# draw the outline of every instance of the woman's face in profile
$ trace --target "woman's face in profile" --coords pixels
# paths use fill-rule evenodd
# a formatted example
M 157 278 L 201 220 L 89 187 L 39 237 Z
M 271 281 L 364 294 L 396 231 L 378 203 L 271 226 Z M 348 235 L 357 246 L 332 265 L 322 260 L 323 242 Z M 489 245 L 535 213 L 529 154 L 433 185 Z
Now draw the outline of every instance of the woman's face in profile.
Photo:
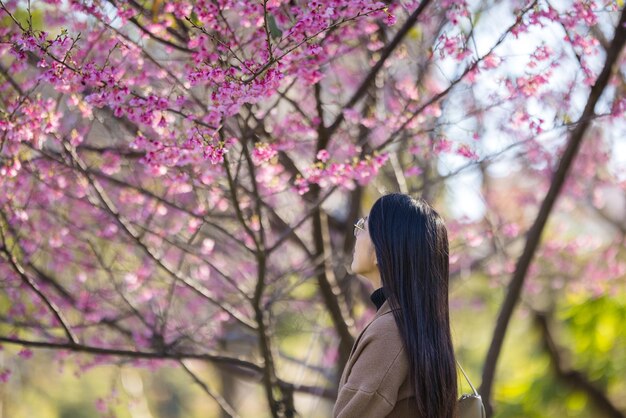
M 362 218 L 355 224 L 354 231 L 356 238 L 352 264 L 351 265 L 352 273 L 367 276 L 372 273 L 377 272 L 377 268 L 376 257 L 374 247 L 370 238 L 367 222 L 368 217 L 366 216 Z

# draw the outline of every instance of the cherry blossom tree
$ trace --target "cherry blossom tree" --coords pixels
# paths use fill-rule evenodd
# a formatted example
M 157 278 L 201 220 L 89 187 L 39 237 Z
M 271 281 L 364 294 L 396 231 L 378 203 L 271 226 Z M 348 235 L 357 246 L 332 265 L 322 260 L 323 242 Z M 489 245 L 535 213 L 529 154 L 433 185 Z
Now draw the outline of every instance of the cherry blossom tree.
M 558 372 L 567 380 L 550 327 L 550 302 L 538 296 L 569 288 L 592 296 L 621 291 L 626 273 L 626 204 L 618 198 L 626 192 L 626 164 L 617 151 L 623 146 L 626 108 L 625 19 L 622 2 L 585 0 L 435 1 L 374 2 L 361 0 L 298 1 L 289 0 L 166 2 L 55 0 L 28 2 L 0 0 L 0 211 L 1 343 L 21 346 L 23 358 L 40 348 L 54 349 L 60 359 L 72 353 L 90 354 L 85 368 L 129 359 L 137 366 L 175 365 L 185 370 L 230 417 L 238 414 L 225 393 L 214 390 L 188 367 L 188 360 L 206 361 L 235 376 L 259 382 L 264 389 L 269 416 L 295 416 L 295 392 L 334 399 L 338 377 L 365 316 L 357 314 L 368 289 L 348 271 L 353 245 L 352 224 L 377 194 L 389 189 L 420 195 L 442 206 L 452 237 L 452 280 L 476 271 L 493 287 L 507 288 L 483 365 L 481 392 L 491 414 L 495 369 L 515 307 L 521 302 L 534 314 Z M 317 332 L 298 331 L 326 354 L 321 365 L 298 357 L 299 367 L 326 375 L 325 384 L 310 384 L 287 375 L 280 330 L 294 322 Z M 623 416 L 607 392 L 577 371 L 579 385 L 608 416 Z M 580 222 L 602 223 L 607 231 L 601 236 L 580 228 Z M 469 205 L 459 193 L 469 188 L 475 201 Z M 10 379 L 11 367 L 1 371 L 2 380 Z

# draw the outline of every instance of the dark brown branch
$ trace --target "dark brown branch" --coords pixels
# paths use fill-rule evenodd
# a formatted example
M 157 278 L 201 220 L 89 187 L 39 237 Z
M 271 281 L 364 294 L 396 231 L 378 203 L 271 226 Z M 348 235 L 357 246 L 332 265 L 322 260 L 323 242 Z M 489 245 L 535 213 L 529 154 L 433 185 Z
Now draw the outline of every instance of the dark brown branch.
M 289 389 L 278 385 L 272 347 L 272 340 L 270 336 L 270 309 L 263 305 L 263 297 L 266 287 L 268 256 L 265 251 L 266 243 L 263 221 L 262 208 L 262 201 L 256 179 L 256 171 L 247 147 L 246 138 L 241 141 L 242 152 L 245 157 L 251 179 L 256 215 L 260 226 L 259 231 L 258 251 L 256 255 L 257 259 L 257 281 L 252 302 L 256 320 L 258 325 L 259 347 L 264 359 L 264 369 L 263 380 L 269 405 L 273 416 L 278 417 L 282 416 L 293 417 L 295 410 L 293 403 L 293 393 Z
M 262 372 L 262 367 L 252 362 L 239 358 L 205 353 L 201 354 L 172 351 L 166 352 L 150 352 L 98 347 L 81 344 L 74 344 L 55 342 L 27 340 L 18 338 L 13 338 L 0 335 L 0 342 L 34 348 L 64 350 L 74 352 L 107 356 L 140 359 L 173 360 L 201 360 L 209 362 L 219 367 L 225 368 L 229 371 L 246 378 L 258 378 Z M 295 385 L 291 383 L 279 380 L 278 384 L 287 387 L 292 387 L 296 392 L 312 394 L 330 399 L 334 399 L 335 394 L 330 389 L 304 385 Z
M 534 316 L 534 320 L 540 331 L 543 344 L 550 357 L 552 366 L 558 378 L 568 385 L 587 394 L 592 402 L 606 417 L 615 418 L 624 418 L 625 416 L 611 401 L 604 392 L 593 383 L 588 378 L 584 373 L 564 366 L 561 351 L 554 340 L 549 327 L 547 314 L 535 311 Z
M 171 26 L 166 28 L 167 32 L 179 39 L 182 42 L 187 43 L 189 39 L 187 31 L 189 29 L 179 20 L 181 19 L 176 18 L 176 22 L 180 25 L 183 30 L 185 30 L 185 35 L 182 34 L 173 29 Z M 129 3 L 142 14 L 150 19 L 154 19 L 155 17 L 151 10 L 146 9 L 135 0 L 129 0 Z
M 168 75 L 181 90 L 187 93 L 200 108 L 202 108 L 206 106 L 193 92 L 190 88 L 185 87 L 185 86 L 167 66 L 163 66 L 158 60 L 148 53 L 147 49 L 143 49 L 144 56 L 157 67 L 161 70 L 167 73 Z M 116 33 L 116 35 L 124 39 L 132 44 L 139 49 L 142 49 L 141 45 L 134 41 L 128 36 L 112 26 L 106 22 L 102 22 L 107 28 Z
M 354 337 L 351 331 L 352 325 L 345 301 L 337 285 L 332 266 L 326 260 L 325 264 L 326 268 L 317 275 L 317 281 L 323 301 L 331 316 L 336 331 L 339 336 L 339 369 L 343 368 L 354 343 Z M 315 208 L 313 215 L 313 237 L 315 248 L 314 256 L 327 260 L 326 253 L 330 251 L 330 240 L 328 232 L 328 224 L 325 212 L 320 208 Z
M 532 226 L 528 232 L 526 244 L 517 264 L 508 288 L 506 297 L 501 308 L 493 334 L 493 338 L 485 360 L 480 391 L 486 407 L 488 417 L 492 416 L 491 393 L 498 359 L 507 329 L 515 307 L 520 297 L 523 284 L 534 255 L 539 245 L 542 233 L 559 194 L 567 178 L 569 170 L 577 154 L 585 134 L 590 124 L 590 118 L 594 113 L 595 106 L 608 83 L 614 66 L 623 47 L 626 42 L 626 10 L 622 10 L 621 16 L 616 28 L 614 38 L 607 52 L 604 67 L 591 89 L 587 103 L 581 117 L 583 122 L 576 125 L 571 134 L 553 178 L 549 189 Z
M 314 39 L 323 32 L 330 32 L 336 28 L 344 24 L 369 15 L 382 10 L 382 8 L 374 9 L 364 13 L 360 12 L 353 16 L 348 18 L 343 18 L 332 24 L 327 27 L 321 29 L 309 36 L 307 36 L 302 40 L 298 42 L 293 46 L 289 48 L 279 56 L 268 60 L 260 69 L 256 71 L 249 77 L 243 80 L 243 83 L 250 83 L 260 75 L 262 74 L 273 65 L 281 61 L 286 56 L 304 44 L 309 42 Z M 289 38 L 284 38 L 278 41 L 277 46 L 284 40 Z M 431 0 L 424 0 L 427 3 Z
M 208 293 L 207 289 L 189 278 L 185 278 L 165 265 L 161 257 L 156 253 L 154 249 L 148 247 L 145 242 L 138 238 L 138 233 L 130 222 L 122 215 L 101 186 L 90 173 L 86 165 L 78 155 L 75 149 L 65 140 L 59 139 L 68 155 L 71 159 L 77 170 L 85 177 L 96 197 L 104 207 L 107 212 L 113 217 L 122 229 L 136 243 L 139 248 L 163 270 L 169 275 L 224 312 L 245 327 L 252 330 L 256 330 L 256 326 L 251 321 L 240 314 L 231 306 L 223 302 L 221 303 Z
M 273 60 L 273 54 L 271 40 L 271 36 L 269 26 L 268 17 L 267 4 L 267 0 L 263 0 L 264 20 L 264 29 L 266 37 L 266 42 L 270 60 Z
M 219 274 L 243 299 L 248 301 L 252 298 L 246 294 L 244 290 L 240 288 L 235 279 L 227 274 L 216 265 L 198 253 L 193 250 L 196 248 L 188 243 L 184 243 L 168 234 L 154 231 L 145 226 L 129 221 L 134 226 L 142 230 L 142 233 L 149 233 L 159 238 L 173 247 L 178 249 L 184 254 L 192 256 L 202 260 L 206 264 Z M 180 265 L 178 269 L 180 271 Z
M 278 383 L 284 390 L 288 390 L 294 392 L 304 393 L 324 398 L 330 400 L 335 400 L 337 395 L 336 390 L 328 388 L 306 385 L 292 384 L 281 380 L 280 379 Z
M 11 76 L 5 68 L 1 65 L 0 66 L 0 72 L 6 80 L 7 80 L 20 96 L 22 96 L 25 94 L 21 87 Z
M 230 163 L 228 157 L 224 157 L 223 164 L 227 177 L 229 186 L 229 190 L 231 197 L 231 201 L 235 210 L 236 215 L 239 222 L 244 229 L 248 235 L 253 241 L 256 247 L 255 256 L 259 251 L 259 243 L 255 233 L 250 227 L 244 218 L 244 216 L 240 206 L 237 191 L 238 186 L 236 182 L 236 178 L 232 174 L 230 167 Z
M 249 361 L 238 358 L 205 353 L 201 354 L 179 352 L 175 351 L 151 352 L 120 349 L 92 346 L 84 344 L 76 344 L 57 342 L 27 340 L 19 338 L 13 338 L 4 336 L 0 336 L 0 342 L 19 345 L 27 347 L 66 350 L 83 353 L 110 356 L 124 357 L 138 359 L 159 359 L 166 360 L 171 359 L 176 360 L 191 359 L 204 360 L 213 363 L 234 366 L 252 371 L 260 374 L 262 367 Z
M 160 37 L 154 34 L 147 29 L 141 24 L 139 22 L 135 17 L 131 17 L 129 20 L 142 32 L 149 36 L 151 38 L 161 43 L 183 52 L 187 53 L 194 52 L 187 48 L 177 44 L 169 40 Z M 112 0 L 107 0 L 115 7 L 119 6 Z M 146 12 L 143 8 L 135 3 L 136 7 L 138 7 L 142 12 Z
M 50 310 L 61 325 L 68 339 L 71 344 L 77 344 L 78 340 L 58 306 L 44 294 L 38 284 L 31 279 L 26 272 L 19 261 L 8 247 L 8 241 L 3 226 L 0 224 L 0 235 L 2 238 L 2 245 L 0 246 L 0 250 L 6 255 L 7 259 L 15 272 L 17 273 L 26 285 L 31 288 L 34 292 Z M 0 212 L 3 224 L 8 225 L 8 220 L 6 218 L 4 213 Z M 13 240 L 18 239 L 13 236 Z
M 423 0 L 416 9 L 407 19 L 403 25 L 391 41 L 382 51 L 380 58 L 370 70 L 368 74 L 357 89 L 353 95 L 343 107 L 344 109 L 353 107 L 365 94 L 388 58 L 399 45 L 419 18 L 425 9 L 429 4 L 431 0 Z M 326 134 L 329 139 L 340 125 L 344 119 L 344 113 L 340 111 L 333 123 L 326 129 Z
M 59 280 L 41 269 L 32 262 L 32 260 L 24 261 L 24 266 L 36 274 L 36 279 L 40 282 L 45 283 L 53 288 L 59 295 L 61 297 L 74 308 L 78 309 L 78 302 L 73 294 L 72 294 L 60 284 Z M 122 316 L 115 318 L 103 318 L 97 323 L 100 325 L 105 325 L 119 332 L 126 337 L 131 337 L 133 332 L 121 326 L 118 322 L 125 318 Z M 17 232 L 9 224 L 7 227 L 16 241 L 19 239 Z M 91 326 L 96 324 L 84 325 L 74 324 L 72 328 L 75 329 L 81 328 L 85 326 Z M 39 323 L 40 330 L 43 325 Z M 86 312 L 90 312 L 90 308 Z
M 238 418 L 239 416 L 233 408 L 221 395 L 210 390 L 208 386 L 192 371 L 185 364 L 183 360 L 179 360 L 179 363 L 183 369 L 194 381 L 197 384 L 202 388 L 205 393 L 215 400 L 222 410 L 229 416 L 234 418 Z
M 91 168 L 87 168 L 88 173 L 98 178 L 106 181 L 119 187 L 127 188 L 135 191 L 145 196 L 155 200 L 171 208 L 179 211 L 189 216 L 198 220 L 222 233 L 224 237 L 229 239 L 234 243 L 251 253 L 254 253 L 248 246 L 234 237 L 232 233 L 225 229 L 222 225 L 210 220 L 208 215 L 200 215 L 176 203 L 166 199 L 144 188 L 127 182 L 106 174 L 99 170 Z M 74 168 L 58 158 L 53 158 L 53 151 L 39 151 L 43 155 L 56 162 L 64 165 L 70 168 Z M 212 214 L 213 215 L 209 215 L 217 218 L 218 214 Z
M 453 88 L 457 85 L 487 57 L 504 41 L 513 28 L 519 25 L 527 12 L 533 9 L 537 1 L 535 1 L 524 8 L 516 20 L 500 37 L 487 53 L 478 58 L 469 65 L 463 72 L 463 73 L 450 83 L 444 90 L 433 96 L 416 110 L 384 141 L 376 147 L 376 150 L 381 150 L 397 139 L 401 134 L 405 132 L 407 126 L 420 114 L 427 108 L 433 104 L 441 100 L 447 96 Z

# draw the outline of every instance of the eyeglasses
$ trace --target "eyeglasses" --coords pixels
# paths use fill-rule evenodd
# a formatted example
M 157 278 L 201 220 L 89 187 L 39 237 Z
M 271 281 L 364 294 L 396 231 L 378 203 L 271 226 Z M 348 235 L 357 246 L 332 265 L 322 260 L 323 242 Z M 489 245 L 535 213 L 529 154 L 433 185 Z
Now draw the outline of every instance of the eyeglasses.
M 364 228 L 367 216 L 363 218 L 360 218 L 354 225 L 354 231 L 353 231 L 355 238 L 358 234 L 358 232 L 356 231 L 360 230 L 365 231 L 365 228 Z

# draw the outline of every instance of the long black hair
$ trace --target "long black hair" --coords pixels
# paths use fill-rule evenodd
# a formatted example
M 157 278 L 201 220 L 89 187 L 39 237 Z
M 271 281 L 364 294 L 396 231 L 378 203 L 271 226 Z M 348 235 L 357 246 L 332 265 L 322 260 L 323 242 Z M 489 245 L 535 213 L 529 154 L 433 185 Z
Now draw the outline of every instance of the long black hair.
M 410 366 L 410 378 L 413 383 L 419 418 L 452 418 L 456 415 L 457 393 L 457 379 L 455 358 L 450 329 L 448 295 L 449 267 L 449 247 L 446 227 L 438 213 L 423 199 L 416 199 L 406 194 L 390 193 L 379 198 L 371 208 L 368 219 L 368 228 L 375 250 L 383 288 L 388 300 L 405 346 Z

